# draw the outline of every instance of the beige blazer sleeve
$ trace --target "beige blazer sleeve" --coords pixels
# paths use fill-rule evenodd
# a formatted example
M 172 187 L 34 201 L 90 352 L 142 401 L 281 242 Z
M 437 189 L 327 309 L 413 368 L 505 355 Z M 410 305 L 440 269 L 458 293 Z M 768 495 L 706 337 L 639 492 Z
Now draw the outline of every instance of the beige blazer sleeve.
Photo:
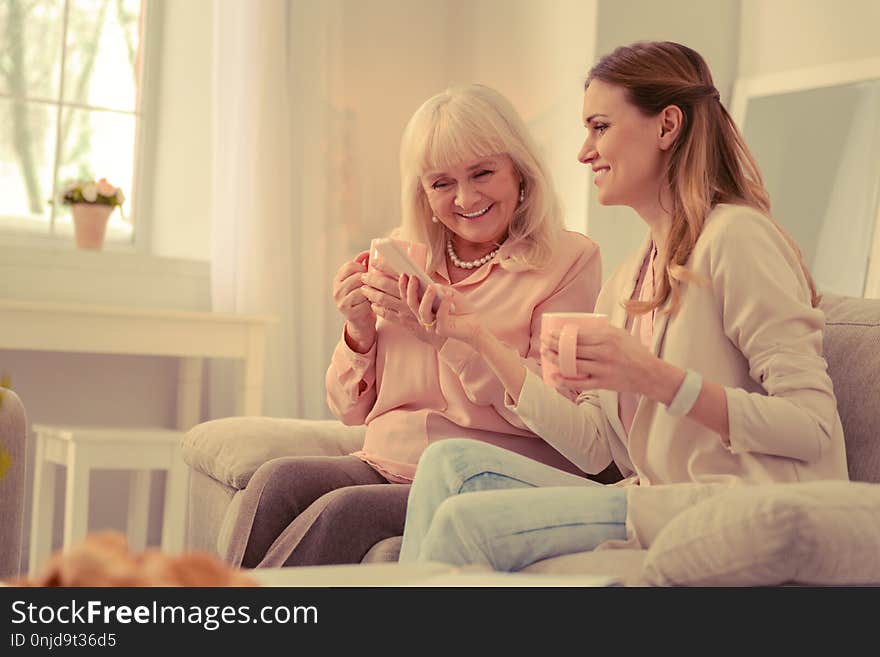
M 543 383 L 538 375 L 529 370 L 526 375 L 517 405 L 509 407 L 519 415 L 528 427 L 584 472 L 590 474 L 597 474 L 606 468 L 613 460 L 612 446 L 613 434 L 604 412 L 597 401 L 588 400 L 578 404 Z
M 716 223 L 720 228 L 711 241 L 710 252 L 711 284 L 721 308 L 723 328 L 726 335 L 748 360 L 750 376 L 766 390 L 766 395 L 731 387 L 726 388 L 731 449 L 733 453 L 761 453 L 812 462 L 832 448 L 832 435 L 836 418 L 836 402 L 822 351 L 824 314 L 811 306 L 808 287 L 797 256 L 776 227 L 764 217 L 747 208 L 731 208 L 737 215 L 728 221 Z

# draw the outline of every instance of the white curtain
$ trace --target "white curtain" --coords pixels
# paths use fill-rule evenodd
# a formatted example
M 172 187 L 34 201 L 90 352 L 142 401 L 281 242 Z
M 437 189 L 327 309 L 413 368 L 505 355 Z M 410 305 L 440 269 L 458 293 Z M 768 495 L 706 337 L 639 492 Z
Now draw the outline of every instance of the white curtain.
M 215 311 L 274 315 L 280 321 L 269 333 L 263 414 L 278 417 L 327 417 L 323 381 L 338 322 L 330 301 L 330 280 L 342 257 L 327 247 L 337 229 L 334 214 L 336 202 L 328 201 L 326 176 L 335 165 L 333 156 L 337 143 L 327 108 L 328 58 L 339 32 L 334 27 L 338 12 L 333 2 L 269 0 L 218 0 L 214 8 L 214 213 L 212 231 L 212 304 Z M 231 364 L 216 361 L 211 364 L 211 418 L 232 414 L 233 372 Z

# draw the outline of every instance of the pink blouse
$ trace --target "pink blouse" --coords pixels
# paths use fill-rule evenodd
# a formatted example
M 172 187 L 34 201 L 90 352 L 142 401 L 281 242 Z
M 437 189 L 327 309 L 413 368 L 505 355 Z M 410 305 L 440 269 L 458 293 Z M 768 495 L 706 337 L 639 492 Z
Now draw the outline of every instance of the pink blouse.
M 327 403 L 334 414 L 346 425 L 367 424 L 364 448 L 354 453 L 392 482 L 403 483 L 412 481 L 420 455 L 430 442 L 446 438 L 461 437 L 485 441 L 570 472 L 583 473 L 527 427 L 514 411 L 506 407 L 504 387 L 478 353 L 460 340 L 448 339 L 439 351 L 417 339 L 406 329 L 380 318 L 377 324 L 378 338 L 368 353 L 360 354 L 350 349 L 342 338 L 336 346 L 326 377 Z M 510 253 L 503 244 L 495 258 L 452 286 L 480 311 L 485 326 L 522 358 L 525 366 L 538 374 L 540 370 L 540 320 L 543 312 L 592 311 L 601 285 L 601 263 L 598 246 L 582 234 L 566 231 L 551 261 L 540 270 L 514 272 L 502 268 L 497 261 Z M 437 282 L 449 286 L 448 273 L 443 262 L 431 277 Z

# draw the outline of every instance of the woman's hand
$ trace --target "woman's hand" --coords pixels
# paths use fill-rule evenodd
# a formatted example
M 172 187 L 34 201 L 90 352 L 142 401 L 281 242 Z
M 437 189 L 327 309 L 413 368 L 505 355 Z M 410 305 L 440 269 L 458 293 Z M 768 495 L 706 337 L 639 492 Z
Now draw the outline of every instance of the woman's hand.
M 571 389 L 579 392 L 598 389 L 643 394 L 655 400 L 660 392 L 657 385 L 668 365 L 652 353 L 633 335 L 619 327 L 604 325 L 586 332 L 579 332 L 576 356 L 577 377 L 566 377 L 560 374 L 556 375 L 557 387 Z M 558 366 L 559 360 L 559 330 L 550 332 L 549 338 L 541 338 L 541 357 Z
M 474 346 L 483 330 L 483 326 L 474 310 L 456 291 L 449 287 L 430 286 L 421 292 L 419 279 L 403 275 L 400 279 L 400 291 L 413 315 L 426 331 L 442 339 L 455 338 Z M 436 311 L 432 310 L 438 294 L 438 288 L 442 290 L 442 298 Z
M 360 353 L 367 353 L 375 340 L 376 334 L 376 317 L 364 292 L 363 283 L 361 277 L 367 271 L 366 262 L 370 253 L 364 251 L 357 255 L 354 260 L 344 263 L 339 269 L 333 279 L 332 292 L 337 308 L 346 320 L 345 332 L 348 345 L 354 350 Z
M 372 310 L 377 316 L 400 325 L 409 331 L 420 340 L 439 350 L 445 342 L 445 338 L 437 334 L 432 328 L 421 323 L 419 317 L 406 300 L 406 290 L 405 275 L 396 278 L 388 273 L 375 268 L 362 277 L 366 286 L 364 293 L 371 303 Z

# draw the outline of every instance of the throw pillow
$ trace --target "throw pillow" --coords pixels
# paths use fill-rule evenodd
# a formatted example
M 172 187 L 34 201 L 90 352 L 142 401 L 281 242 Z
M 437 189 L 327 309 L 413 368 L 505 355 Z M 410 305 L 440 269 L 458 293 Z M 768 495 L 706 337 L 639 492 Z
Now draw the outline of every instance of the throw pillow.
M 740 486 L 721 493 L 675 516 L 660 532 L 647 552 L 642 577 L 651 585 L 729 586 L 756 586 L 789 583 L 832 585 L 880 583 L 880 485 L 842 481 L 820 481 L 816 482 Z

